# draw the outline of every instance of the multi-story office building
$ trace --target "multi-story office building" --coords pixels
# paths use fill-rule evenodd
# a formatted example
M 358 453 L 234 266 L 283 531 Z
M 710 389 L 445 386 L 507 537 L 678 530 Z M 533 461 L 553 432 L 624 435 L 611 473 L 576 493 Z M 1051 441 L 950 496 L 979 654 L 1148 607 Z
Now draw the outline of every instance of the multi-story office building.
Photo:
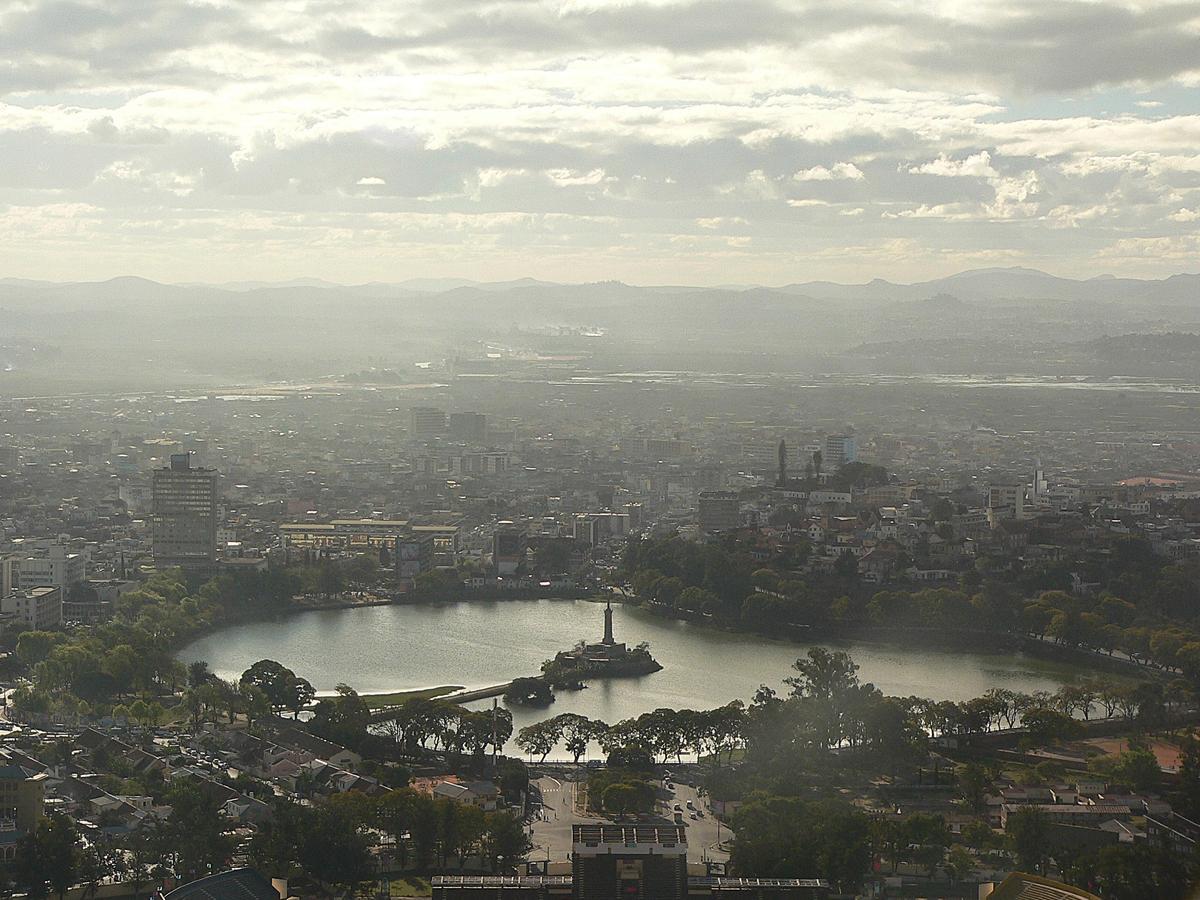
M 699 528 L 702 533 L 719 532 L 738 528 L 741 523 L 738 494 L 733 491 L 708 491 L 699 493 L 698 502 L 698 512 Z
M 468 443 L 481 443 L 486 440 L 487 416 L 476 412 L 456 412 L 449 415 L 449 431 L 452 438 Z
M 86 579 L 86 560 L 83 555 L 70 552 L 65 545 L 56 543 L 50 545 L 43 550 L 36 550 L 20 553 L 16 561 L 16 588 L 26 590 L 41 586 L 54 586 L 59 588 L 65 593 L 75 584 Z
M 430 534 L 410 534 L 397 539 L 395 551 L 395 566 L 397 575 L 402 578 L 412 578 L 432 568 L 434 556 L 434 537 Z
M 493 566 L 497 575 L 512 575 L 516 573 L 524 557 L 526 546 L 525 536 L 522 530 L 509 520 L 498 523 L 493 536 Z
M 668 898 L 685 898 L 688 887 L 686 830 L 679 826 L 589 824 L 573 826 L 572 877 L 575 897 L 581 900 L 607 900 L 618 897 Z
M 822 459 L 823 465 L 827 471 L 836 471 L 846 464 L 857 461 L 858 455 L 857 441 L 853 435 L 839 434 L 826 436 Z
M 154 470 L 152 486 L 152 544 L 156 567 L 162 568 L 173 567 L 206 567 L 215 563 L 218 511 L 217 472 L 212 469 L 192 467 L 189 453 L 172 455 L 169 467 Z
M 446 430 L 446 416 L 443 410 L 433 407 L 420 406 L 410 409 L 410 425 L 409 438 L 415 440 L 427 440 L 442 435 Z
M 1022 482 L 1014 480 L 989 484 L 988 489 L 987 512 L 990 522 L 1008 519 L 1026 519 L 1025 501 L 1026 497 L 1026 486 Z
M 0 600 L 0 614 L 7 620 L 33 630 L 44 630 L 60 626 L 63 621 L 63 592 L 58 587 L 42 586 L 26 590 L 17 590 Z
M 9 596 L 16 588 L 19 575 L 19 557 L 12 555 L 0 557 L 0 598 Z

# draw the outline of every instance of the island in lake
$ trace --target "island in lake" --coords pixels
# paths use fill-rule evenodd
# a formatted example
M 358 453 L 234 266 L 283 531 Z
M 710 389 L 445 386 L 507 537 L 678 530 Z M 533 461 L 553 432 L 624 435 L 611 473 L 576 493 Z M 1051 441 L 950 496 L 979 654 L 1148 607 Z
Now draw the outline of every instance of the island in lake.
M 615 641 L 613 629 L 613 611 L 609 600 L 604 608 L 604 636 L 600 642 L 592 643 L 581 641 L 573 649 L 560 652 L 543 666 L 543 673 L 550 683 L 557 686 L 580 685 L 585 679 L 612 677 L 635 677 L 659 671 L 663 668 L 653 657 L 645 643 L 631 649 L 624 643 Z

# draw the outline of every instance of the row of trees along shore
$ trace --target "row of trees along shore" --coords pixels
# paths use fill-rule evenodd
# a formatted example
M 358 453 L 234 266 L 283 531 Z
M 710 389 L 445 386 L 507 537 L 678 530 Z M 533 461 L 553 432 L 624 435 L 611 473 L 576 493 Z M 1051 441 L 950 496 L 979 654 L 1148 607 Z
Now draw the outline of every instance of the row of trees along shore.
M 1065 646 L 1111 655 L 1119 651 L 1137 664 L 1184 677 L 1193 688 L 1200 686 L 1200 610 L 1193 601 L 1200 589 L 1200 562 L 1172 563 L 1152 552 L 1147 542 L 1134 538 L 1121 539 L 1079 567 L 1101 587 L 1092 594 L 1070 593 L 1072 571 L 1060 564 L 991 571 L 969 570 L 951 587 L 881 590 L 858 579 L 848 564 L 841 575 L 798 574 L 794 567 L 808 555 L 803 537 L 765 562 L 751 557 L 749 536 L 734 532 L 717 543 L 698 544 L 679 538 L 629 540 L 623 559 L 623 570 L 639 600 L 686 613 L 706 615 L 722 626 L 772 633 L 789 626 L 885 626 L 890 630 L 906 628 L 1031 636 Z
M 702 786 L 714 800 L 741 802 L 729 820 L 734 833 L 731 862 L 734 874 L 763 877 L 825 877 L 841 891 L 858 890 L 877 857 L 896 867 L 907 862 L 931 874 L 941 869 L 957 879 L 986 866 L 1046 866 L 1047 851 L 1021 831 L 1025 818 L 1016 816 L 1014 834 L 998 834 L 986 824 L 984 798 L 1003 768 L 997 761 L 972 757 L 957 765 L 930 751 L 932 738 L 944 734 L 969 735 L 1025 723 L 1019 741 L 1026 746 L 1045 746 L 1078 737 L 1086 704 L 1111 704 L 1111 713 L 1126 718 L 1135 736 L 1168 726 L 1172 708 L 1155 682 L 1125 686 L 1102 681 L 1066 686 L 1057 693 L 1020 694 L 998 688 L 965 703 L 888 696 L 857 677 L 857 666 L 846 652 L 814 648 L 796 662 L 783 695 L 763 686 L 747 706 L 738 701 L 710 710 L 660 709 L 611 725 L 574 714 L 556 716 L 519 730 L 516 743 L 524 752 L 543 760 L 560 745 L 578 762 L 593 741 L 607 754 L 607 768 L 590 773 L 586 789 L 591 808 L 616 816 L 652 812 L 656 799 L 654 767 L 694 753 L 701 764 Z M 1113 863 L 1118 853 L 1124 866 L 1135 866 L 1164 898 L 1184 896 L 1174 890 L 1181 872 L 1194 874 L 1192 863 L 1140 848 L 1055 859 L 1083 884 L 1108 884 L 1114 897 L 1139 896 L 1121 892 L 1121 868 Z M 915 783 L 958 785 L 963 810 L 979 816 L 954 837 L 942 816 L 871 813 L 840 795 L 868 797 L 876 785 Z M 1165 787 L 1156 759 L 1135 737 L 1129 750 L 1115 757 L 1095 757 L 1086 772 L 1143 789 Z M 1185 770 L 1172 801 L 1184 812 L 1200 813 L 1200 746 L 1185 737 Z M 1066 776 L 1050 763 L 1024 773 L 1027 780 Z M 939 759 L 948 770 L 929 769 Z
M 1065 685 L 1056 691 L 1019 692 L 995 687 L 979 697 L 964 701 L 886 696 L 872 684 L 858 682 L 857 666 L 845 652 L 816 647 L 794 664 L 797 675 L 785 679 L 792 695 L 782 700 L 772 688 L 761 686 L 749 707 L 738 700 L 714 709 L 700 710 L 660 708 L 611 725 L 571 712 L 521 728 L 515 741 L 521 750 L 541 763 L 561 745 L 577 764 L 593 743 L 606 754 L 627 746 L 638 746 L 663 763 L 682 760 L 685 753 L 718 764 L 744 749 L 774 711 L 805 709 L 805 740 L 815 747 L 842 752 L 862 750 L 895 753 L 901 758 L 912 752 L 923 752 L 929 738 L 953 735 L 966 737 L 1004 729 L 1022 728 L 1028 741 L 1039 742 L 1080 733 L 1079 716 L 1086 720 L 1101 712 L 1145 731 L 1170 725 L 1183 710 L 1181 699 L 1171 696 L 1158 681 L 1131 682 L 1099 677 Z
M 326 565 L 224 575 L 200 583 L 190 582 L 179 569 L 159 571 L 116 599 L 111 619 L 104 623 L 55 630 L 7 631 L 0 639 L 0 647 L 12 652 L 1 664 L 0 677 L 27 676 L 30 682 L 13 693 L 12 703 L 18 710 L 68 720 L 74 716 L 84 720 L 114 716 L 151 723 L 184 717 L 199 702 L 215 705 L 211 683 L 206 681 L 204 701 L 194 697 L 180 699 L 180 691 L 189 688 L 188 670 L 174 655 L 185 642 L 215 627 L 292 608 L 294 596 L 342 585 L 356 567 L 340 566 Z M 294 711 L 310 698 L 297 697 L 291 706 L 281 705 L 276 708 Z M 330 585 L 329 569 L 337 569 L 336 585 Z
M 679 538 L 630 541 L 624 555 L 624 571 L 639 598 L 663 607 L 710 616 L 720 625 L 774 633 L 789 626 L 870 625 L 1026 635 L 1099 653 L 1120 652 L 1139 664 L 1183 677 L 1190 686 L 1200 685 L 1200 613 L 1193 601 L 1200 588 L 1200 562 L 1171 563 L 1154 554 L 1143 540 L 1125 537 L 1078 565 L 1081 574 L 1101 587 L 1093 596 L 1068 593 L 1071 572 L 1062 564 L 964 572 L 957 587 L 879 591 L 850 574 L 825 576 L 796 572 L 806 553 L 803 537 L 766 561 L 752 559 L 746 537 L 735 533 L 717 544 L 696 544 Z M 188 583 L 178 569 L 157 573 L 117 600 L 111 622 L 59 631 L 8 632 L 0 641 L 10 651 L 2 676 L 30 675 L 30 683 L 12 698 L 19 709 L 61 717 L 99 718 L 116 713 L 147 722 L 178 717 L 176 696 L 188 675 L 173 653 L 181 644 L 207 629 L 292 607 L 295 596 L 329 594 L 370 585 L 378 576 L 379 563 L 369 555 L 341 561 L 219 577 L 202 584 Z M 304 697 L 296 697 L 291 707 L 277 707 L 294 713 Z

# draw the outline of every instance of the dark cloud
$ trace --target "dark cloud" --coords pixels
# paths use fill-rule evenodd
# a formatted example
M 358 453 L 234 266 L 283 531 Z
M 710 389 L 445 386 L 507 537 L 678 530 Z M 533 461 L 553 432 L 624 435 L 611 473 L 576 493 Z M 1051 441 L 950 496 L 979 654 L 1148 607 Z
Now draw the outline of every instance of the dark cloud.
M 917 88 L 934 86 L 949 75 L 973 86 L 1031 91 L 1064 91 L 1106 84 L 1156 82 L 1200 69 L 1200 2 L 1178 3 L 1137 10 L 1113 1 L 1082 3 L 1071 0 L 1035 0 L 971 8 L 954 17 L 916 9 L 901 14 L 893 4 L 873 0 L 853 5 L 831 0 L 804 3 L 767 0 L 685 0 L 681 2 L 555 7 L 525 0 L 490 3 L 413 2 L 393 9 L 353 3 L 312 3 L 310 15 L 298 18 L 289 8 L 266 2 L 221 5 L 123 0 L 87 3 L 76 0 L 36 1 L 0 16 L 0 56 L 9 59 L 8 89 L 33 89 L 51 82 L 81 84 L 102 74 L 139 83 L 169 73 L 169 55 L 217 46 L 289 56 L 313 54 L 342 62 L 431 50 L 471 57 L 478 64 L 504 70 L 508 55 L 558 57 L 654 49 L 684 56 L 767 47 L 794 51 L 798 65 L 818 67 L 846 85 L 869 79 Z

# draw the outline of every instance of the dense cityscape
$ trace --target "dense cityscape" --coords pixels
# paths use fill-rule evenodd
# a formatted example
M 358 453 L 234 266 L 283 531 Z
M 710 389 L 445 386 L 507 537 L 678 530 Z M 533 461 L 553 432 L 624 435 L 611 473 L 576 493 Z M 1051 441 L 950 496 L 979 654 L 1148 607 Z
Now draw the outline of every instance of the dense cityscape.
M 1200 0 L 394 0 L 10 0 L 0 3 L 0 900 L 1200 900 Z
M 1195 434 L 1170 423 L 1194 421 L 1197 394 L 1107 381 L 973 384 L 914 379 L 649 373 L 596 380 L 562 359 L 487 360 L 488 378 L 463 356 L 401 374 L 390 370 L 220 392 L 76 393 L 4 399 L 0 463 L 3 595 L 5 878 L 20 893 L 187 897 L 226 883 L 266 896 L 603 896 L 837 897 L 858 895 L 976 897 L 981 885 L 1070 885 L 1110 897 L 1185 896 L 1200 830 L 1200 750 L 1191 735 L 1200 680 L 1200 634 L 1193 623 L 1200 548 Z M 480 669 L 459 661 L 454 645 L 516 618 L 525 622 Z M 702 668 L 723 647 L 745 648 L 747 674 Z M 368 666 L 349 648 L 381 640 L 383 668 Z M 460 627 L 446 610 L 481 616 Z

